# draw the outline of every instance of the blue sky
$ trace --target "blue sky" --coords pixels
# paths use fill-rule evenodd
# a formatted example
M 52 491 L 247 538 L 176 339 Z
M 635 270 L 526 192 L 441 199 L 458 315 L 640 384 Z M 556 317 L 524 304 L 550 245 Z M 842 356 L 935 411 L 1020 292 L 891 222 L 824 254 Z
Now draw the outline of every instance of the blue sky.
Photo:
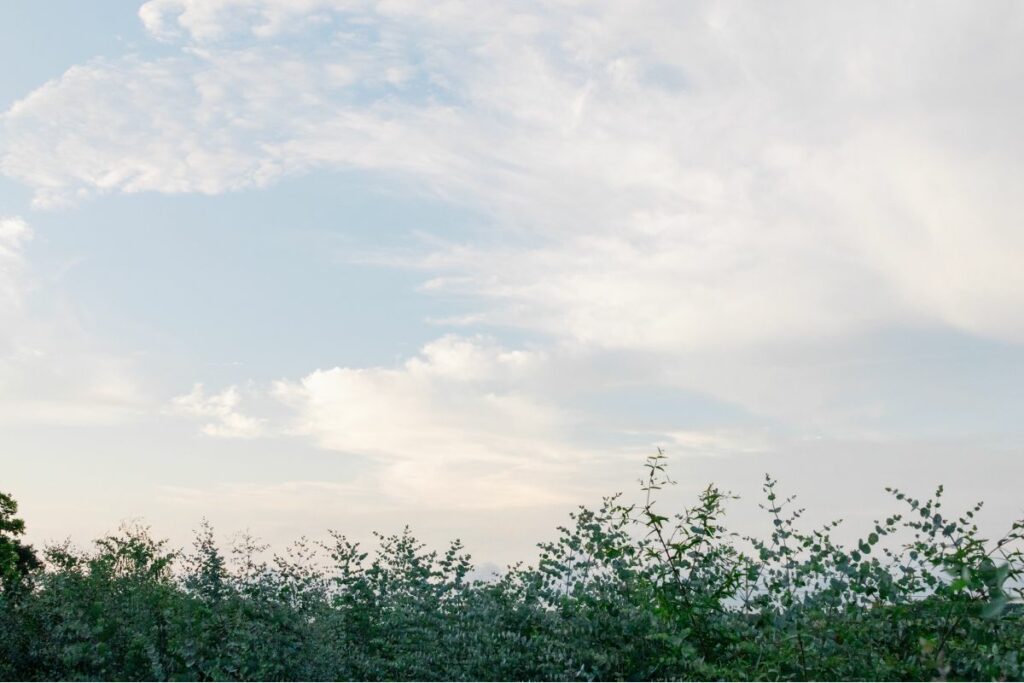
M 21 502 L 34 539 L 89 539 L 138 516 L 180 543 L 204 515 L 226 531 L 248 527 L 278 542 L 336 527 L 360 538 L 410 522 L 431 542 L 461 535 L 480 558 L 497 563 L 524 556 L 573 506 L 632 486 L 644 456 L 661 446 L 674 459 L 684 496 L 712 480 L 749 495 L 770 470 L 827 516 L 871 517 L 889 483 L 919 489 L 945 481 L 961 499 L 987 498 L 994 518 L 1019 513 L 1015 484 L 1023 475 L 1024 294 L 1021 145 L 1024 12 L 1017 3 L 847 3 L 509 3 L 213 0 L 45 4 L 15 0 L 0 9 L 0 79 L 0 421 L 4 487 Z M 736 523 L 756 525 L 752 499 Z

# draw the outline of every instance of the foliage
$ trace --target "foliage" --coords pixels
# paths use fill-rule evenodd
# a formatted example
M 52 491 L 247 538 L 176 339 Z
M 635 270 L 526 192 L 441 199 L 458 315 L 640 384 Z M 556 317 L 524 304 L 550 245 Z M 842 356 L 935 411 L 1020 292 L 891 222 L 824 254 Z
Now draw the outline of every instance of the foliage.
M 4 579 L 0 618 L 0 676 L 7 679 L 250 680 L 477 680 L 712 679 L 831 680 L 1020 679 L 1024 674 L 1023 520 L 995 543 L 982 538 L 974 520 L 981 504 L 957 516 L 944 512 L 941 488 L 924 501 L 890 490 L 903 512 L 881 519 L 851 548 L 832 540 L 838 522 L 805 531 L 793 499 L 779 496 L 775 480 L 765 478 L 763 507 L 772 529 L 766 539 L 737 537 L 724 527 L 725 507 L 734 497 L 709 485 L 692 507 L 672 516 L 661 512 L 656 497 L 671 484 L 661 452 L 647 460 L 643 504 L 626 505 L 619 496 L 607 497 L 597 509 L 580 508 L 552 542 L 542 543 L 536 566 L 515 565 L 491 581 L 474 580 L 472 563 L 457 540 L 444 553 L 428 550 L 408 531 L 379 537 L 372 553 L 334 532 L 326 545 L 302 540 L 279 556 L 245 535 L 224 551 L 204 523 L 190 552 L 173 552 L 142 527 L 128 527 L 83 551 L 64 545 L 47 548 L 44 567 L 11 549 L 25 529 L 9 496 L 0 497 L 0 560 Z
M 24 583 L 32 571 L 41 567 L 40 563 L 32 547 L 22 543 L 18 537 L 24 534 L 25 528 L 24 521 L 16 517 L 18 506 L 16 501 L 8 494 L 0 492 L 0 590 L 7 597 L 23 588 Z

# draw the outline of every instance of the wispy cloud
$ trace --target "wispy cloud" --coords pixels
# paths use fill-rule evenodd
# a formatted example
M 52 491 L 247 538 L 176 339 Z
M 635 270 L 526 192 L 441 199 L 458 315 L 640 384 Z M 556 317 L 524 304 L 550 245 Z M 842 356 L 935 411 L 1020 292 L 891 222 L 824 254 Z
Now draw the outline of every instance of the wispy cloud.
M 827 336 L 906 321 L 933 320 L 977 334 L 1017 340 L 1024 336 L 1021 275 L 1011 255 L 1021 250 L 1020 137 L 1012 133 L 1024 110 L 1024 100 L 1007 90 L 1024 68 L 1013 49 L 1022 21 L 1019 7 L 999 3 L 980 13 L 964 5 L 894 9 L 871 2 L 852 7 L 737 8 L 728 3 L 656 4 L 627 11 L 613 3 L 587 6 L 488 3 L 486 10 L 460 3 L 393 3 L 154 0 L 139 12 L 152 35 L 180 45 L 180 56 L 154 60 L 131 57 L 79 65 L 14 105 L 4 117 L 3 171 L 33 186 L 43 206 L 103 192 L 222 192 L 270 183 L 284 175 L 322 167 L 382 169 L 410 176 L 444 197 L 485 210 L 519 242 L 448 253 L 453 279 L 481 297 L 485 320 L 530 327 L 612 347 L 693 347 Z
M 19 217 L 0 217 L 0 320 L 4 320 L 3 316 L 11 314 L 14 309 L 20 307 L 26 283 L 25 265 L 23 253 L 24 246 L 32 237 L 32 231 L 27 222 Z
M 138 413 L 147 402 L 128 362 L 96 348 L 90 336 L 82 331 L 71 314 L 64 311 L 42 313 L 33 303 L 46 292 L 38 281 L 26 252 L 33 236 L 33 230 L 24 219 L 17 217 L 0 217 L 0 422 L 15 424 L 65 424 L 86 425 L 116 422 Z
M 482 236 L 393 259 L 424 270 L 427 292 L 457 292 L 472 303 L 460 322 L 518 327 L 590 353 L 639 353 L 658 366 L 657 379 L 743 405 L 750 412 L 800 423 L 845 419 L 855 427 L 887 409 L 883 398 L 863 402 L 858 374 L 833 369 L 856 341 L 888 330 L 915 327 L 1018 343 L 1024 338 L 1024 276 L 1015 256 L 1024 251 L 1021 135 L 1024 101 L 1015 87 L 1024 71 L 1019 45 L 1024 16 L 1019 4 L 959 5 L 860 3 L 839 7 L 810 4 L 754 7 L 730 3 L 460 3 L 234 0 L 153 0 L 139 11 L 151 36 L 172 46 L 170 56 L 97 59 L 75 67 L 13 105 L 3 118 L 2 172 L 31 186 L 41 207 L 113 192 L 223 193 L 318 169 L 366 169 L 398 175 L 424 190 L 490 218 Z M 416 371 L 340 368 L 281 382 L 280 394 L 310 417 L 301 428 L 331 448 L 397 453 L 445 449 L 457 440 L 490 455 L 525 446 L 521 436 L 558 415 L 507 388 L 497 392 Z M 377 438 L 340 410 L 367 395 L 366 413 L 411 415 L 424 439 Z M 471 411 L 439 387 L 474 387 Z M 506 425 L 506 445 L 466 425 Z
M 260 420 L 244 415 L 240 410 L 241 396 L 236 386 L 231 386 L 216 394 L 208 395 L 201 384 L 197 382 L 190 393 L 174 398 L 171 405 L 174 412 L 188 416 L 211 420 L 202 427 L 203 433 L 212 436 L 234 438 L 249 438 L 259 436 L 263 431 Z

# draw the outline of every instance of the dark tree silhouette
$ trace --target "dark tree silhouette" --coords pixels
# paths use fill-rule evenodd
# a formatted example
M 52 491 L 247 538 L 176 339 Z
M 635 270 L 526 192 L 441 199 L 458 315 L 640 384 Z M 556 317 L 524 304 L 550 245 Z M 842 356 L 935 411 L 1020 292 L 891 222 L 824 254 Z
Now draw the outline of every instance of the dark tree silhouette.
M 0 492 L 0 588 L 6 596 L 16 591 L 23 586 L 27 576 L 34 570 L 40 568 L 41 564 L 32 547 L 23 543 L 19 538 L 25 531 L 24 521 L 16 517 L 18 506 L 16 501 L 8 494 Z

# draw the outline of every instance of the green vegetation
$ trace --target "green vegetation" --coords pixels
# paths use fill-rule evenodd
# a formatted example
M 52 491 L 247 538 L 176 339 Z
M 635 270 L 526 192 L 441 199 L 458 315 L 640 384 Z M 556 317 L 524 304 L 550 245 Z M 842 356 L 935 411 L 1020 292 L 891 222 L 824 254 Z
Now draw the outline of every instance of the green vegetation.
M 629 506 L 612 496 L 597 510 L 581 508 L 553 542 L 542 544 L 537 566 L 515 565 L 494 581 L 471 581 L 472 565 L 457 541 L 445 553 L 429 552 L 407 532 L 381 537 L 372 555 L 338 534 L 330 544 L 297 543 L 286 555 L 264 560 L 266 549 L 248 537 L 223 552 L 204 525 L 191 552 L 176 553 L 137 527 L 100 540 L 89 553 L 63 546 L 46 548 L 42 567 L 16 538 L 24 531 L 12 499 L 3 496 L 0 517 L 0 677 L 11 679 L 408 679 L 431 680 L 549 679 L 1020 679 L 1024 673 L 1024 611 L 1021 606 L 1023 520 L 997 542 L 982 540 L 973 519 L 980 505 L 957 517 L 942 510 L 942 490 L 924 501 L 891 491 L 903 511 L 879 521 L 852 549 L 833 542 L 834 523 L 810 532 L 799 529 L 800 512 L 766 479 L 764 508 L 774 529 L 767 539 L 740 538 L 726 531 L 722 516 L 731 496 L 709 486 L 692 508 L 672 517 L 660 512 L 654 499 L 669 482 L 661 453 L 647 461 L 646 504 Z

